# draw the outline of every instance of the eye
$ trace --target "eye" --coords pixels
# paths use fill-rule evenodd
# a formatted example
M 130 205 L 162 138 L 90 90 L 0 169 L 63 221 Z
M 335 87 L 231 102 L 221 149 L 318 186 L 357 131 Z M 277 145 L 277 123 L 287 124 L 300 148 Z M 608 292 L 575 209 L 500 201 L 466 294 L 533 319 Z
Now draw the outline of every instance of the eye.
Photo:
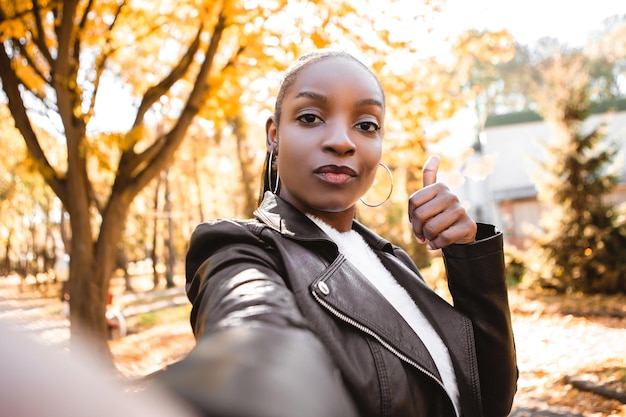
M 380 130 L 380 126 L 377 123 L 369 121 L 364 121 L 366 122 L 360 122 L 355 125 L 357 129 L 365 132 L 372 133 L 376 132 Z
M 323 120 L 315 114 L 307 113 L 297 117 L 297 120 L 301 122 L 306 125 L 311 125 L 323 123 Z

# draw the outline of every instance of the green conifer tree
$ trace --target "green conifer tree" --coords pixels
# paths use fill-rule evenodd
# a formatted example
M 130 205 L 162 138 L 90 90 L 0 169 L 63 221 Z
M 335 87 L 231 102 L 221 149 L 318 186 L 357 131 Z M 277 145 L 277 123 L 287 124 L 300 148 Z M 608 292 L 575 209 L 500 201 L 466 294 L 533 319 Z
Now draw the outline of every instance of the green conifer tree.
M 590 126 L 585 123 L 591 107 L 589 86 L 585 60 L 578 55 L 556 56 L 546 61 L 535 79 L 537 85 L 539 109 L 545 119 L 555 125 L 555 139 L 545 145 L 545 159 L 540 165 L 540 174 L 537 178 L 540 199 L 543 205 L 542 232 L 536 236 L 536 248 L 540 267 L 537 271 L 543 283 L 563 291 L 604 292 L 626 292 L 626 224 L 624 215 L 602 199 L 618 182 L 614 161 L 619 150 L 617 143 L 610 143 L 606 140 L 605 125 Z

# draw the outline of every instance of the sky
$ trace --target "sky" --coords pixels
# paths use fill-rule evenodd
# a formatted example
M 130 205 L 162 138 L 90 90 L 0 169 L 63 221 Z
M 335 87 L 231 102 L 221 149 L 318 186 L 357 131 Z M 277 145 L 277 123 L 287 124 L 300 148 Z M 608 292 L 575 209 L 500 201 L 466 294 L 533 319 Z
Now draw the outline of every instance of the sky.
M 527 44 L 546 36 L 556 37 L 571 46 L 583 46 L 590 32 L 601 30 L 603 20 L 616 14 L 626 15 L 626 0 L 446 0 L 441 13 L 434 16 L 432 23 L 440 38 L 453 37 L 457 33 L 470 28 L 494 30 L 506 29 L 522 44 Z M 103 126 L 120 125 L 132 125 L 132 112 L 119 111 L 119 102 L 115 107 L 105 102 L 98 110 Z M 404 4 L 410 9 L 418 4 L 415 0 L 404 0 Z M 428 42 L 422 46 L 429 45 L 437 51 L 436 42 Z M 125 93 L 120 91 L 117 97 Z
M 451 37 L 457 32 L 471 28 L 481 30 L 485 29 L 493 31 L 504 29 L 508 30 L 520 44 L 528 44 L 546 36 L 555 37 L 572 47 L 584 46 L 590 33 L 601 30 L 605 19 L 613 15 L 626 15 L 626 0 L 447 0 L 440 14 L 435 18 L 434 27 Z M 449 130 L 450 135 L 439 144 L 440 148 L 451 154 L 460 153 L 474 141 L 474 131 L 475 117 L 473 112 L 460 110 L 451 123 L 444 122 L 445 127 Z
M 626 0 L 447 0 L 440 15 L 437 20 L 440 29 L 452 32 L 468 28 L 497 30 L 506 29 L 514 36 L 519 43 L 527 44 L 545 36 L 557 37 L 571 46 L 583 46 L 589 33 L 601 29 L 603 20 L 610 16 L 626 14 Z

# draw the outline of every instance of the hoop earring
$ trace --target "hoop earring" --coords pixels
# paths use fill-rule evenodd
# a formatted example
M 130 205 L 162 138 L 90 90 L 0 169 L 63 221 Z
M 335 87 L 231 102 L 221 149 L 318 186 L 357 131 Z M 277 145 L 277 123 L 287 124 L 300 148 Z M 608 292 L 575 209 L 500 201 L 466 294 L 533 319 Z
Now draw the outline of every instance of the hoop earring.
M 279 186 L 279 174 L 277 169 L 276 171 L 276 184 L 273 190 L 272 189 L 272 182 L 271 178 L 272 166 L 273 152 L 270 152 L 269 155 L 267 169 L 267 181 L 268 187 L 275 195 L 278 190 Z
M 381 203 L 377 204 L 371 204 L 367 202 L 362 198 L 360 200 L 363 204 L 369 207 L 378 207 L 382 205 L 387 202 L 390 197 L 392 193 L 394 184 L 393 183 L 393 178 L 391 170 L 384 163 L 380 162 L 379 165 L 383 167 L 387 172 L 390 178 L 390 188 L 389 192 L 386 197 Z

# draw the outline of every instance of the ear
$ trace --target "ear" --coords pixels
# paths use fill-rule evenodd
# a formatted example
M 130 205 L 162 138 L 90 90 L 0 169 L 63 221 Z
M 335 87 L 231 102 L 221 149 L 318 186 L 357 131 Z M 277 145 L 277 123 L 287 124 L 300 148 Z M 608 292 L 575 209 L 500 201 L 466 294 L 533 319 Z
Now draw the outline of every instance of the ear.
M 278 145 L 278 130 L 277 132 L 278 127 L 276 121 L 275 116 L 270 116 L 266 122 L 266 143 L 267 151 L 270 153 L 274 152 Z

